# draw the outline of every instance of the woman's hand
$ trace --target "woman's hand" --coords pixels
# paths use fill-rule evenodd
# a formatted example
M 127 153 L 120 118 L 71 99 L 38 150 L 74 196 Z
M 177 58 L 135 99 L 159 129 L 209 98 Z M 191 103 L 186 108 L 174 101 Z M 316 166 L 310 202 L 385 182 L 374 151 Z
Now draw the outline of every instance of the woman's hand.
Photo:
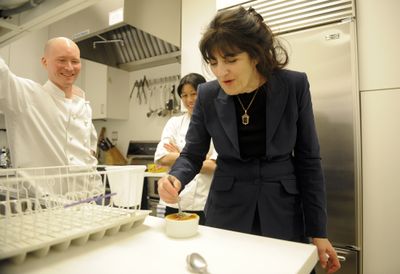
M 312 241 L 313 244 L 316 245 L 318 251 L 319 259 L 321 267 L 325 269 L 327 273 L 333 273 L 340 269 L 341 266 L 337 256 L 336 252 L 331 244 L 328 239 L 324 238 L 313 238 Z
M 158 180 L 158 192 L 162 200 L 168 203 L 177 203 L 178 197 L 178 193 L 181 188 L 181 182 L 175 177 L 171 175 L 168 175 Z

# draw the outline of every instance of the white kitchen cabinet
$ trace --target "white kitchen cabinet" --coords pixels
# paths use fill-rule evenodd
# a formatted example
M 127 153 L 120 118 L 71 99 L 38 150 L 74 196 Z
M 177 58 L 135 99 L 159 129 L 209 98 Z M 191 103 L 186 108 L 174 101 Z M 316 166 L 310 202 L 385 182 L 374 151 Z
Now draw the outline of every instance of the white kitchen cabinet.
M 90 101 L 93 113 L 93 119 L 129 119 L 129 76 L 128 72 L 107 66 L 102 64 L 87 60 L 82 60 L 82 66 L 80 79 L 77 81 L 77 85 L 81 87 L 85 91 L 87 100 Z
M 400 54 L 399 49 L 400 39 L 398 27 L 400 24 L 400 17 L 398 13 L 400 9 L 400 1 L 396 0 L 386 0 L 382 1 L 370 0 L 359 0 L 356 2 L 357 12 L 357 27 L 358 45 L 360 91 L 382 89 L 391 89 L 400 87 L 400 69 L 399 65 L 400 61 Z
M 399 172 L 400 166 L 399 158 L 400 152 L 400 124 L 399 120 L 400 114 L 400 89 L 365 92 L 361 92 L 362 142 L 363 182 L 363 274 L 386 273 L 398 273 L 400 266 L 400 261 L 398 257 L 398 248 L 400 242 L 398 234 L 400 230 L 400 201 L 399 197 L 400 189 L 400 176 Z
M 86 60 L 87 61 L 82 61 L 81 78 L 81 86 L 84 90 L 86 94 L 86 99 L 90 102 L 92 109 L 92 115 L 93 119 L 103 119 L 107 118 L 107 108 L 106 110 L 107 102 L 107 66 L 102 64 Z

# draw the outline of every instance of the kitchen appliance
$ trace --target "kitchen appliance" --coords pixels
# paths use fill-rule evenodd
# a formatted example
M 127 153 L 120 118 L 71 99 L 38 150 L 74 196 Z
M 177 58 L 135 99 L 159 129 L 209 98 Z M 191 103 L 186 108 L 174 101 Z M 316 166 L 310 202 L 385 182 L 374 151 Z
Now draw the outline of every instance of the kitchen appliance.
M 132 165 L 145 165 L 154 164 L 154 155 L 158 145 L 158 141 L 130 141 L 129 144 L 127 154 L 128 163 Z M 154 173 L 146 172 L 145 174 L 143 190 L 141 208 L 151 210 L 150 215 L 154 216 L 158 216 L 157 212 L 160 211 L 159 206 L 159 200 L 160 198 L 157 189 L 157 185 L 158 179 L 165 173 Z
M 354 22 L 349 20 L 342 22 L 279 36 L 287 45 L 290 55 L 289 68 L 306 72 L 309 79 L 315 118 L 320 144 L 322 163 L 326 180 L 328 221 L 328 237 L 337 249 L 338 254 L 342 260 L 342 268 L 341 273 L 359 273 L 361 242 L 360 179 L 360 121 L 359 98 L 357 94 L 356 84 L 354 48 L 355 41 L 354 32 Z
M 347 274 L 355 274 L 362 273 L 362 250 L 361 165 L 360 111 L 357 81 L 355 18 L 354 1 L 297 1 L 285 0 L 281 1 L 259 0 L 247 2 L 242 5 L 246 8 L 252 7 L 260 14 L 288 51 L 289 55 L 288 69 L 306 72 L 309 80 L 315 119 L 320 145 L 322 164 L 326 181 L 328 222 L 328 236 L 340 257 L 342 266 L 340 273 Z M 321 269 L 317 266 L 317 273 L 326 273 Z

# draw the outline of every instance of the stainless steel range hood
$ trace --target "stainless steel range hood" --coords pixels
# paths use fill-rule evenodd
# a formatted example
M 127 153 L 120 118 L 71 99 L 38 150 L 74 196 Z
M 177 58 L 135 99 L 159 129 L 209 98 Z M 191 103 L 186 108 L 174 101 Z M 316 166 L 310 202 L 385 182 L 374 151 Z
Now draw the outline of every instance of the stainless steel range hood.
M 76 41 L 81 50 L 81 57 L 87 59 L 129 71 L 141 69 L 180 61 L 180 24 L 181 0 L 102 0 L 96 4 L 55 24 L 50 27 L 50 36 L 57 36 L 64 35 Z
M 130 25 L 125 24 L 117 28 L 110 30 L 104 33 L 87 38 L 78 42 L 77 43 L 81 51 L 81 57 L 90 60 L 129 71 L 147 68 L 148 67 L 178 62 L 180 57 L 180 51 L 178 47 L 159 38 Z

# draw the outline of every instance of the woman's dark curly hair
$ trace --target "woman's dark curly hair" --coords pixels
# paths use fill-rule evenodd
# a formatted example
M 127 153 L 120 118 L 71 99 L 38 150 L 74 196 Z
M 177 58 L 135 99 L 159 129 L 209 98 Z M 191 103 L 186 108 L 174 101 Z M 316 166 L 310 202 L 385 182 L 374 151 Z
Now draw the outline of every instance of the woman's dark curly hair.
M 288 62 L 288 55 L 286 50 L 275 37 L 269 27 L 264 23 L 261 15 L 256 12 L 252 7 L 247 10 L 242 7 L 225 10 L 218 12 L 208 26 L 200 41 L 199 46 L 203 59 L 207 63 L 214 59 L 213 53 L 218 52 L 224 55 L 234 55 L 243 52 L 247 52 L 252 59 L 258 60 L 257 69 L 260 73 L 268 78 L 274 70 L 284 68 Z

